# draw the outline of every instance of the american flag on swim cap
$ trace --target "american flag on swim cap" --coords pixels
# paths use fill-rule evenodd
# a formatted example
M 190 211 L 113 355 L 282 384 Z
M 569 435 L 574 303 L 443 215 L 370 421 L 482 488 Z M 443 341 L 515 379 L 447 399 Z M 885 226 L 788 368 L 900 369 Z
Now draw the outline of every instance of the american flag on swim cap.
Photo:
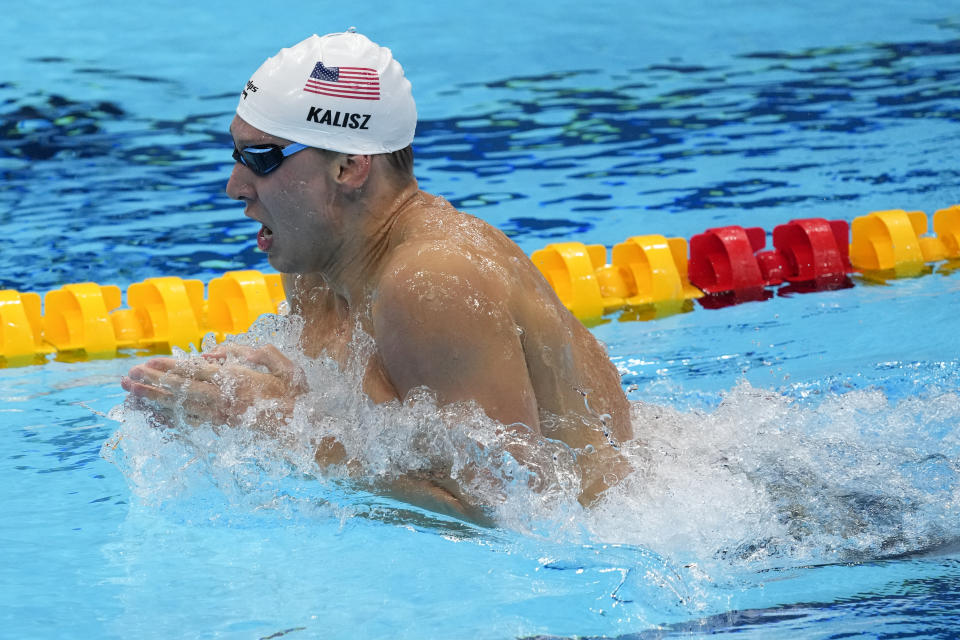
M 380 82 L 378 73 L 375 69 L 359 67 L 326 67 L 322 62 L 318 61 L 308 79 L 303 91 L 323 95 L 344 98 L 367 100 L 380 100 Z

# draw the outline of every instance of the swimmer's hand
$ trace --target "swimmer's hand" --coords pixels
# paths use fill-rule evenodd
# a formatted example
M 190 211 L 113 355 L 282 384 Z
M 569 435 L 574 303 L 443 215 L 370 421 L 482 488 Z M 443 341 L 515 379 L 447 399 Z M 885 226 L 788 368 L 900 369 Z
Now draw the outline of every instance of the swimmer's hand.
M 192 425 L 205 424 L 239 426 L 250 407 L 257 406 L 258 415 L 253 425 L 276 436 L 286 417 L 291 415 L 296 398 L 308 389 L 302 372 L 276 348 L 270 345 L 258 348 L 230 344 L 220 346 L 198 358 L 179 360 L 172 358 L 157 358 L 133 367 L 121 381 L 121 385 L 133 403 L 150 409 L 170 422 L 185 422 Z

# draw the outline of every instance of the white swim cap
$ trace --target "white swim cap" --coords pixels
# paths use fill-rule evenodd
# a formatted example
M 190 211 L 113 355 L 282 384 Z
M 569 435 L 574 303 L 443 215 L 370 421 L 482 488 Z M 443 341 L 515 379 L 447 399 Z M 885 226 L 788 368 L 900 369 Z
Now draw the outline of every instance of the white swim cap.
M 237 115 L 251 125 L 267 133 L 306 145 L 345 153 L 366 155 L 392 152 L 407 147 L 414 138 L 417 116 L 410 83 L 389 49 L 377 45 L 364 36 L 352 31 L 319 36 L 314 35 L 266 60 L 248 81 L 239 100 Z

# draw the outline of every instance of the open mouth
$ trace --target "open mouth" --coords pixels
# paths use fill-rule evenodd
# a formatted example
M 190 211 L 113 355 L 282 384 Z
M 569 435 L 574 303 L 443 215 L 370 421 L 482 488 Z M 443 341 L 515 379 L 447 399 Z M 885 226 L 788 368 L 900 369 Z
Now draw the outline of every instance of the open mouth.
M 257 243 L 260 250 L 265 252 L 269 250 L 272 245 L 273 239 L 273 233 L 271 229 L 265 225 L 263 225 L 260 230 L 257 237 Z

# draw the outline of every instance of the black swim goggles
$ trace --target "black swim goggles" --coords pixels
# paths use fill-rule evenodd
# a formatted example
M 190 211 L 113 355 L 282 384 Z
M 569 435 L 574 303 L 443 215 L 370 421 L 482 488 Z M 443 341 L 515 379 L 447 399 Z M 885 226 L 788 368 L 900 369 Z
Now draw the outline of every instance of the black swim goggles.
M 310 147 L 299 143 L 292 143 L 284 147 L 273 144 L 265 144 L 246 147 L 239 149 L 235 146 L 233 152 L 233 160 L 246 166 L 257 175 L 264 176 L 279 167 L 285 158 L 299 151 Z

